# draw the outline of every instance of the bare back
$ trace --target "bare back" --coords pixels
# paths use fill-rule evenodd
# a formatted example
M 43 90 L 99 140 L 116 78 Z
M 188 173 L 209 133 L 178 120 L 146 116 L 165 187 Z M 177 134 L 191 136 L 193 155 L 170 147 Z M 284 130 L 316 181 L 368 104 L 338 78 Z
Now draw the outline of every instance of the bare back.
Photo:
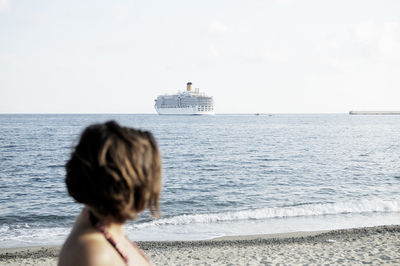
M 148 261 L 136 247 L 122 234 L 114 234 L 114 239 L 118 244 L 118 248 L 124 251 L 128 259 L 127 262 L 121 256 L 113 245 L 110 244 L 102 233 L 91 225 L 83 211 L 77 218 L 71 233 L 62 248 L 59 258 L 58 266 L 71 265 L 119 265 L 150 265 Z

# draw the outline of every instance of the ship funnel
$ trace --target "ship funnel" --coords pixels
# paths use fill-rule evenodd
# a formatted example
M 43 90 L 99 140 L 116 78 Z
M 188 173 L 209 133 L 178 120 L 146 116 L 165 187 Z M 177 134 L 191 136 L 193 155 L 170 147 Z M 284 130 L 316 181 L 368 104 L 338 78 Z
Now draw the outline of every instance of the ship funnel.
M 187 91 L 192 91 L 192 84 L 193 83 L 189 82 L 187 84 Z

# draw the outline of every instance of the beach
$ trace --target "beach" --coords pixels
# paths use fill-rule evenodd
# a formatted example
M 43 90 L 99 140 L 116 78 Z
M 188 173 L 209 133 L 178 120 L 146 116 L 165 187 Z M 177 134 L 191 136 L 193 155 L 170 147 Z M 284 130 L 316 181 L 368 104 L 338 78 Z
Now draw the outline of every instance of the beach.
M 400 224 L 390 226 L 383 226 L 340 230 L 260 235 L 224 237 L 210 240 L 194 241 L 138 242 L 138 244 L 155 265 L 258 265 L 281 264 L 289 265 L 300 264 L 334 264 L 357 265 L 365 264 L 380 265 L 386 265 L 400 264 Z M 56 265 L 60 247 L 55 246 L 39 247 L 0 249 L 0 265 Z

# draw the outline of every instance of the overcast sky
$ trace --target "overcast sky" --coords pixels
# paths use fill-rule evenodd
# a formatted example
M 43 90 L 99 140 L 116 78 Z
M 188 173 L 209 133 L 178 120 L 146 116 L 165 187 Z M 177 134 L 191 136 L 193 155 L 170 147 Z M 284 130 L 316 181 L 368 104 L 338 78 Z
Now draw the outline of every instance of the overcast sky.
M 400 0 L 336 0 L 332 1 L 314 0 L 137 0 L 84 0 L 0 0 L 0 113 L 154 113 L 154 100 L 158 94 L 171 94 L 184 89 L 186 82 L 191 81 L 194 86 L 214 97 L 216 113 L 316 113 L 347 112 L 351 110 L 400 110 Z

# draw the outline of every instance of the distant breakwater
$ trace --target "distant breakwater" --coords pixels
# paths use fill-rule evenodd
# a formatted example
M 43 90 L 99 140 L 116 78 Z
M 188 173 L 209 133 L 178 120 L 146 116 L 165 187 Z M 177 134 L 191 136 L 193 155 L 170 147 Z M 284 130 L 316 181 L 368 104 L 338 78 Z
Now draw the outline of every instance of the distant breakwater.
M 400 111 L 349 111 L 349 114 L 352 115 L 400 115 Z

